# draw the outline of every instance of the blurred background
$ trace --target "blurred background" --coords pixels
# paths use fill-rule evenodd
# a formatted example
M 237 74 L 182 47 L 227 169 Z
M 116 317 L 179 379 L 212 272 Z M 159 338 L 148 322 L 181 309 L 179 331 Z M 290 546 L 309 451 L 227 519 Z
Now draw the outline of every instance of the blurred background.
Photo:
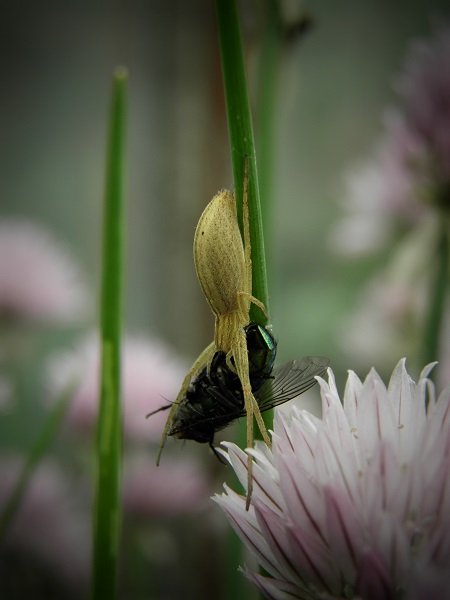
M 219 490 L 228 473 L 204 447 L 168 441 L 166 475 L 150 475 L 164 418 L 145 421 L 145 414 L 175 397 L 185 371 L 213 336 L 213 318 L 198 286 L 192 258 L 193 233 L 201 211 L 220 188 L 233 186 L 214 7 L 208 0 L 174 1 L 3 3 L 0 43 L 2 90 L 0 97 L 0 452 L 0 507 L 5 503 L 23 460 L 41 428 L 52 404 L 75 372 L 81 382 L 58 440 L 37 472 L 22 508 L 0 546 L 0 595 L 5 598 L 40 597 L 81 598 L 87 588 L 90 544 L 91 458 L 96 392 L 96 330 L 100 264 L 102 203 L 108 106 L 112 72 L 118 64 L 129 69 L 127 204 L 126 376 L 125 505 L 123 598 L 176 598 L 182 587 L 186 598 L 232 597 L 218 583 L 225 553 L 219 541 L 227 526 L 207 498 Z M 420 343 L 427 293 L 417 289 L 416 273 L 395 254 L 402 243 L 416 247 L 409 235 L 421 220 L 416 214 L 393 227 L 389 211 L 381 217 L 365 205 L 365 221 L 346 229 L 348 214 L 362 209 L 352 195 L 375 197 L 384 176 L 375 173 L 392 114 L 403 107 L 400 81 L 412 43 L 418 39 L 432 39 L 449 18 L 446 0 L 396 0 L 283 3 L 283 31 L 279 40 L 275 76 L 271 81 L 273 135 L 261 139 L 265 115 L 262 102 L 267 67 L 264 49 L 269 29 L 265 2 L 245 0 L 240 7 L 258 154 L 271 158 L 261 175 L 269 202 L 264 208 L 271 318 L 279 343 L 278 362 L 308 354 L 328 355 L 342 393 L 348 368 L 363 378 L 374 365 L 386 382 L 397 361 L 405 355 L 414 378 L 420 373 Z M 440 346 L 439 386 L 450 382 L 445 339 Z M 393 290 L 382 286 L 399 272 L 413 275 Z M 41 549 L 50 527 L 57 552 Z M 204 551 L 205 538 L 217 548 L 216 555 Z M 167 500 L 180 494 L 186 501 L 172 504 Z M 202 564 L 202 581 L 193 575 Z M 316 389 L 309 402 L 319 401 Z

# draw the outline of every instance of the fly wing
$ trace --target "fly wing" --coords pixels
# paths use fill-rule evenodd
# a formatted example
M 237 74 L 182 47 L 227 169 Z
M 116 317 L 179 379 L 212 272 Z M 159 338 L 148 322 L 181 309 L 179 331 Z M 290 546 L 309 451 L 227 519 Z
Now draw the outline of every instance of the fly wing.
M 316 383 L 315 377 L 323 375 L 330 363 L 329 358 L 313 356 L 309 356 L 293 360 L 273 369 L 271 376 L 254 394 L 261 412 L 266 411 L 290 400 L 305 392 Z M 246 416 L 246 410 L 237 406 L 237 400 L 233 391 L 226 388 L 222 390 L 213 388 L 210 393 L 217 403 L 214 409 L 209 411 L 208 417 L 199 413 L 197 421 L 193 418 L 189 428 L 197 428 L 207 423 L 216 431 L 223 429 L 237 419 Z M 171 434 L 178 433 L 183 429 L 171 431 Z M 219 413 L 212 417 L 213 412 Z
M 298 396 L 306 391 L 316 383 L 315 377 L 323 375 L 329 365 L 330 361 L 326 357 L 311 356 L 308 356 L 290 361 L 274 369 L 271 376 L 254 395 L 258 403 L 261 413 L 276 406 L 284 403 Z

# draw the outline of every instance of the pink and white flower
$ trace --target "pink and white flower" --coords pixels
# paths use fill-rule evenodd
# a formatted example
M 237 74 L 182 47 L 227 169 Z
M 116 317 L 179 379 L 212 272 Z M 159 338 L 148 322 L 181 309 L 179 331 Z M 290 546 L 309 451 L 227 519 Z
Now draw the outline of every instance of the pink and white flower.
M 341 202 L 346 214 L 336 226 L 331 237 L 331 247 L 343 254 L 356 256 L 376 252 L 385 247 L 388 242 L 419 224 L 427 223 L 437 209 L 448 206 L 448 190 L 450 183 L 450 26 L 441 26 L 430 40 L 417 40 L 411 45 L 396 85 L 401 103 L 397 108 L 386 110 L 383 135 L 371 156 L 351 169 L 345 179 L 345 195 Z
M 403 72 L 397 84 L 399 93 L 404 103 L 406 124 L 427 152 L 435 171 L 435 175 L 448 181 L 450 176 L 450 28 L 448 25 L 437 28 L 432 40 L 417 40 L 411 47 L 405 62 Z
M 329 369 L 329 384 L 320 378 L 323 420 L 294 407 L 289 415 L 276 411 L 272 451 L 259 442 L 254 450 L 246 450 L 254 456 L 254 488 L 250 510 L 245 511 L 245 498 L 225 486 L 225 493 L 215 498 L 239 536 L 270 576 L 264 576 L 247 570 L 246 574 L 269 599 L 359 598 L 363 600 L 448 598 L 450 586 L 450 387 L 436 399 L 434 386 L 427 377 L 433 365 L 424 369 L 417 384 L 408 376 L 403 359 L 395 368 L 387 389 L 374 368 L 363 382 L 350 370 L 342 405 L 332 373 Z M 226 443 L 228 458 L 244 487 L 247 481 L 247 456 L 235 444 Z

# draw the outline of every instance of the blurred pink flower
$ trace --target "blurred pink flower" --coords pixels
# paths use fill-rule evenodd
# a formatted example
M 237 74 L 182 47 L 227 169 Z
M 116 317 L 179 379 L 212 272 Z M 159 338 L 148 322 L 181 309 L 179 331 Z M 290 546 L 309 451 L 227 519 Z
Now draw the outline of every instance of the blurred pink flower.
M 212 492 L 212 486 L 205 470 L 199 462 L 188 458 L 182 458 L 178 460 L 172 460 L 165 457 L 159 467 L 149 460 L 148 455 L 140 459 L 126 459 L 124 467 L 123 500 L 125 514 L 140 518 L 171 516 L 182 513 L 195 512 L 205 509 Z
M 357 368 L 365 368 L 374 361 L 386 373 L 397 356 L 407 354 L 417 363 L 423 348 L 424 329 L 427 319 L 431 298 L 433 270 L 430 266 L 429 249 L 433 247 L 438 219 L 433 219 L 423 226 L 412 231 L 400 241 L 386 266 L 378 271 L 368 282 L 356 298 L 356 302 L 337 330 L 337 342 L 343 353 Z M 447 300 L 440 335 L 440 341 L 437 351 L 439 365 L 435 374 L 435 380 L 442 389 L 450 383 L 450 304 Z
M 335 226 L 331 234 L 330 244 L 332 248 L 342 254 L 352 256 L 371 254 L 385 247 L 396 234 L 412 227 L 428 216 L 429 210 L 419 192 L 419 185 L 410 165 L 414 156 L 419 157 L 421 153 L 411 138 L 397 114 L 391 112 L 387 118 L 390 130 L 378 145 L 372 157 L 354 166 L 347 174 L 345 180 L 346 192 L 340 203 L 347 213 Z
M 133 337 L 129 337 L 124 341 L 122 380 L 124 420 L 124 433 L 128 438 L 140 441 L 159 441 L 167 416 L 167 411 L 160 412 L 146 419 L 148 413 L 175 400 L 186 372 L 185 365 L 160 341 Z M 56 356 L 49 364 L 49 384 L 51 399 L 57 399 L 72 381 L 79 381 L 68 415 L 70 423 L 78 430 L 90 430 L 95 427 L 99 400 L 99 372 L 100 350 L 97 336 L 93 335 L 81 342 L 76 350 Z
M 398 83 L 398 90 L 404 103 L 406 124 L 426 150 L 436 170 L 436 176 L 444 178 L 448 182 L 450 175 L 450 26 L 440 26 L 436 31 L 433 39 L 417 41 L 413 43 L 407 56 L 403 71 Z
M 279 600 L 299 598 L 304 600 L 354 598 L 365 600 L 391 599 L 422 600 L 447 597 L 450 584 L 450 387 L 436 400 L 434 386 L 427 378 L 432 365 L 424 369 L 417 384 L 408 376 L 403 359 L 395 368 L 387 389 L 373 368 L 364 383 L 350 370 L 342 405 L 331 370 L 328 384 L 320 378 L 323 420 L 294 407 L 289 416 L 277 410 L 272 452 L 261 442 L 251 452 L 255 459 L 253 496 L 249 512 L 245 510 L 245 498 L 225 486 L 226 493 L 215 498 L 239 536 L 269 576 L 247 571 L 247 575 L 268 598 Z M 228 458 L 244 487 L 247 482 L 247 455 L 234 444 L 226 443 Z
M 86 312 L 88 301 L 87 293 L 78 267 L 62 245 L 46 230 L 38 225 L 25 221 L 1 219 L 0 224 L 0 315 L 47 322 L 70 323 L 79 320 Z
M 60 469 L 53 462 L 48 461 L 40 464 L 33 476 L 21 505 L 2 543 L 4 550 L 14 549 L 16 553 L 23 553 L 29 562 L 32 557 L 40 564 L 44 564 L 49 571 L 54 573 L 55 579 L 66 582 L 69 588 L 86 591 L 89 576 L 91 536 L 89 515 L 78 507 L 76 495 Z M 0 511 L 2 510 L 18 478 L 23 462 L 17 457 L 3 457 L 0 462 Z
M 450 186 L 450 28 L 442 27 L 432 40 L 413 43 L 407 56 L 397 87 L 404 106 L 386 111 L 383 135 L 372 156 L 356 165 L 346 176 L 345 185 L 346 191 L 341 203 L 347 213 L 332 232 L 330 241 L 333 248 L 342 254 L 353 255 L 369 254 L 380 250 L 396 235 L 429 218 L 431 212 L 443 204 L 448 205 L 448 190 Z
M 355 305 L 338 330 L 338 341 L 342 351 L 348 359 L 353 360 L 356 368 L 364 368 L 374 360 L 383 370 L 397 357 L 407 350 L 415 356 L 419 351 L 425 311 L 427 305 L 426 286 L 416 282 L 409 284 L 404 281 L 394 281 L 387 277 L 385 272 L 379 272 L 369 281 L 357 298 Z

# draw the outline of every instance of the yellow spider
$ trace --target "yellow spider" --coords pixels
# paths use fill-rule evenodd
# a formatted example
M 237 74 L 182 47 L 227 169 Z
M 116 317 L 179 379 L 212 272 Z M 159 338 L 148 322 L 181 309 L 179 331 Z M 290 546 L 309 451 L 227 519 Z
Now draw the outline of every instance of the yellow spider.
M 193 378 L 207 365 L 208 369 L 216 351 L 225 352 L 228 367 L 236 372 L 241 382 L 247 416 L 247 447 L 253 447 L 253 418 L 256 418 L 257 424 L 266 444 L 271 448 L 271 443 L 256 400 L 252 392 L 249 374 L 248 353 L 246 335 L 244 329 L 250 322 L 249 315 L 251 302 L 255 304 L 266 314 L 264 305 L 252 295 L 252 273 L 248 202 L 248 168 L 246 159 L 244 173 L 243 208 L 243 222 L 244 244 L 242 240 L 237 219 L 235 197 L 226 189 L 217 193 L 205 209 L 199 220 L 194 237 L 194 261 L 198 278 L 204 294 L 216 318 L 214 340 L 199 356 L 186 376 L 176 400 L 172 406 L 163 433 L 157 459 L 158 463 L 175 414 Z M 248 482 L 247 509 L 250 502 L 252 490 L 252 457 L 248 456 Z

